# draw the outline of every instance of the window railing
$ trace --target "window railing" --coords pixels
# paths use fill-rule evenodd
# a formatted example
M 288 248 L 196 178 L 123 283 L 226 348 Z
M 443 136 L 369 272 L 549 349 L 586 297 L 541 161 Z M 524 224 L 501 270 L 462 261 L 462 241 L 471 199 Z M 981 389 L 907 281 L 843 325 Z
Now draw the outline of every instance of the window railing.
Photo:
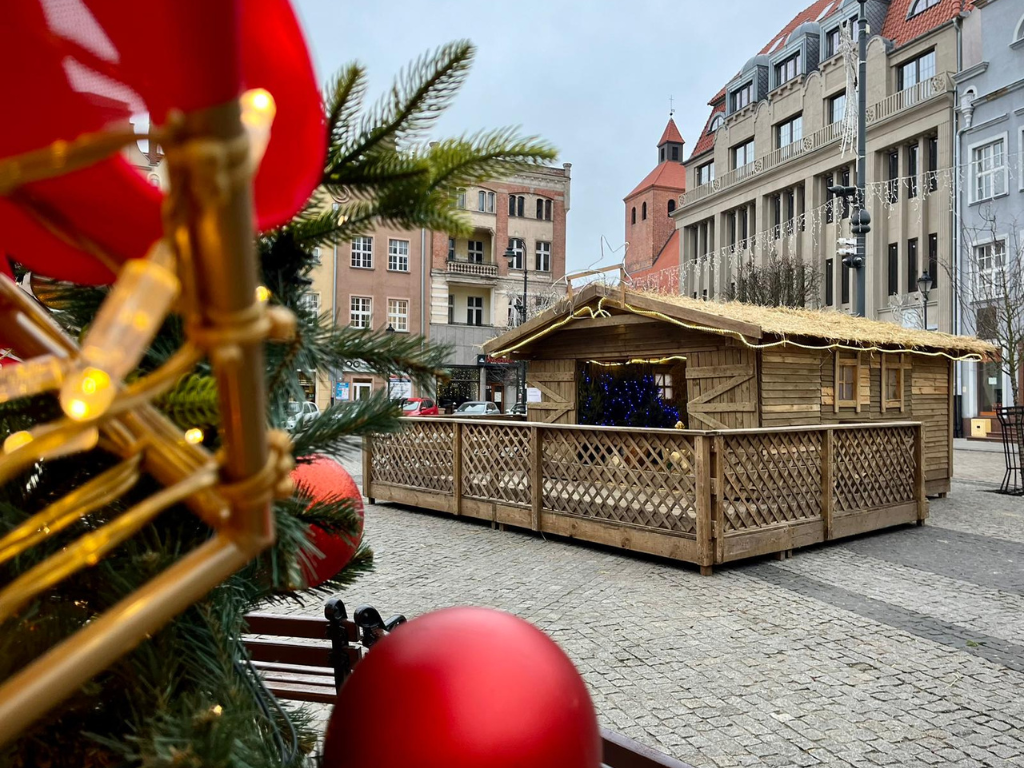
M 498 264 L 486 263 L 457 259 L 447 261 L 447 273 L 487 278 L 498 278 Z
M 837 122 L 826 126 L 796 142 L 774 150 L 751 163 L 724 174 L 708 183 L 700 185 L 682 194 L 679 199 L 680 207 L 692 205 L 752 177 L 781 166 L 793 159 L 840 141 L 842 137 L 842 122 Z M 948 73 L 943 73 L 896 93 L 867 108 L 867 124 L 871 125 L 898 114 L 921 103 L 949 92 L 952 88 L 952 79 Z

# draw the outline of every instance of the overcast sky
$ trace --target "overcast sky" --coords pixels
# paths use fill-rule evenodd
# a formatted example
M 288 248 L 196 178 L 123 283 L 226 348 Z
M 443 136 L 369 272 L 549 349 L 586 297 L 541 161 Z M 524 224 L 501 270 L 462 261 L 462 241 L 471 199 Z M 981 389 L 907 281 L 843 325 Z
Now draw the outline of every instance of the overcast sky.
M 655 144 L 667 122 L 670 94 L 675 99 L 676 121 L 690 151 L 708 116 L 707 101 L 810 0 L 721 0 L 712 3 L 693 0 L 476 0 L 294 0 L 309 37 L 320 79 L 324 80 L 344 64 L 356 59 L 368 68 L 372 101 L 388 87 L 394 74 L 420 53 L 455 39 L 468 38 L 479 48 L 468 82 L 438 126 L 437 135 L 446 136 L 512 124 L 548 140 L 560 151 L 559 162 L 572 162 L 572 185 L 567 240 L 569 270 L 585 268 L 600 257 L 602 234 L 617 249 L 624 240 L 623 198 L 657 163 Z M 606 265 L 621 260 L 621 255 L 606 255 Z

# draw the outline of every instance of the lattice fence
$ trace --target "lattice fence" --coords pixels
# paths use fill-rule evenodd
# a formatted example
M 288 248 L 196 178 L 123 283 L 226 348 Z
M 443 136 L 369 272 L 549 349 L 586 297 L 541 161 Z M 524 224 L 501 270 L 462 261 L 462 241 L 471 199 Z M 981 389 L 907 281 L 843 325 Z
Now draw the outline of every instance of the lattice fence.
M 778 524 L 816 518 L 821 516 L 821 455 L 822 433 L 815 431 L 726 435 L 723 441 L 724 451 L 719 460 L 724 462 L 724 478 L 722 502 L 726 531 L 744 531 Z
M 449 494 L 453 493 L 453 455 L 454 425 L 450 422 L 443 422 L 424 419 L 419 421 L 408 423 L 405 429 L 395 434 L 377 435 L 372 438 L 370 470 L 373 482 L 433 491 Z
M 466 423 L 462 429 L 462 492 L 464 496 L 492 501 L 501 501 L 529 506 L 531 502 L 531 482 L 530 475 L 531 459 L 530 428 L 510 425 L 489 425 Z
M 621 431 L 609 432 L 582 430 L 552 430 L 542 432 L 543 507 L 558 513 L 693 535 L 696 527 L 696 487 L 693 437 Z
M 837 514 L 855 512 L 915 501 L 915 459 L 914 452 L 915 432 L 912 427 L 878 427 L 836 432 L 834 445 L 835 465 L 835 510 Z

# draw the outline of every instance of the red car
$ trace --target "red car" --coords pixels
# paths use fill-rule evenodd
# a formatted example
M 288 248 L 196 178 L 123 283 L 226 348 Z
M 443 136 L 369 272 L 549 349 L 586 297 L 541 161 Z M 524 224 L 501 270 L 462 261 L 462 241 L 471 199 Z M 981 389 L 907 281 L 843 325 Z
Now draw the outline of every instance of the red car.
M 411 417 L 420 416 L 435 416 L 440 414 L 439 408 L 433 400 L 422 398 L 408 398 L 403 401 L 402 407 L 403 416 Z

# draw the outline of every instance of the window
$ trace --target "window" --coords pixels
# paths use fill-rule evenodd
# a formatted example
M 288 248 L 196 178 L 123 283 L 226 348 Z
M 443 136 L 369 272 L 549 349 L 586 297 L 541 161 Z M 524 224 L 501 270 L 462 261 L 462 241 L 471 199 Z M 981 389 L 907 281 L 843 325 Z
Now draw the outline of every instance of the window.
M 462 188 L 457 190 L 456 203 L 457 208 L 462 209 L 466 209 L 466 189 Z
M 1005 136 L 1000 138 L 980 144 L 970 146 L 972 185 L 972 203 L 988 199 L 1007 193 L 1007 169 L 1005 161 Z
M 537 241 L 536 248 L 535 269 L 538 271 L 551 272 L 551 244 L 548 242 L 543 242 Z
M 801 55 L 799 52 L 781 62 L 775 66 L 776 87 L 780 86 L 800 75 L 801 63 Z
M 449 293 L 448 298 L 448 324 L 455 324 L 455 296 Z
M 899 294 L 898 275 L 899 268 L 898 243 L 890 243 L 888 246 L 887 293 L 890 296 Z
M 750 140 L 734 147 L 731 150 L 733 169 L 741 168 L 754 162 L 754 154 L 755 148 L 754 139 Z
M 467 297 L 467 325 L 483 326 L 483 297 Z
M 671 147 L 671 157 L 672 161 L 678 162 L 680 158 L 679 157 L 679 147 L 675 145 Z
M 636 207 L 634 206 L 631 211 L 631 224 L 634 225 L 636 224 L 636 218 L 637 220 L 636 211 Z
M 468 261 L 475 263 L 483 263 L 484 251 L 484 242 L 471 240 L 467 242 L 467 255 Z
M 404 299 L 392 299 L 388 298 L 388 326 L 393 327 L 396 332 L 409 332 L 409 301 Z
M 776 194 L 770 197 L 771 204 L 771 208 L 773 219 L 773 239 L 779 239 L 781 232 L 781 226 L 782 198 L 781 194 Z
M 388 271 L 409 272 L 409 241 L 405 240 L 389 239 L 388 252 Z
M 356 268 L 371 269 L 373 265 L 372 261 L 373 237 L 359 237 L 352 241 L 351 260 L 351 267 Z
M 665 147 L 663 146 L 659 148 L 659 162 L 664 162 L 665 160 Z
M 841 218 L 846 219 L 850 218 L 852 206 L 851 198 L 845 197 L 841 199 Z M 839 172 L 840 184 L 847 187 L 851 185 L 851 172 L 849 167 L 844 167 Z
M 550 221 L 552 218 L 552 201 L 540 198 L 536 202 L 536 218 L 540 220 L 546 220 Z
M 302 294 L 299 298 L 299 306 L 306 311 L 314 316 L 318 316 L 320 312 L 320 302 L 321 294 L 318 292 L 310 292 Z
M 753 99 L 753 83 L 749 83 L 734 91 L 731 96 L 733 112 L 738 111 L 749 105 Z
M 662 373 L 655 373 L 654 376 L 659 398 L 664 401 L 672 400 L 674 396 L 673 378 L 672 374 Z
M 834 177 L 831 173 L 824 177 L 825 196 L 826 200 L 825 215 L 826 223 L 834 223 L 835 217 L 835 205 L 836 196 L 828 189 L 834 185 Z
M 834 399 L 834 411 L 838 413 L 841 407 L 853 407 L 860 413 L 860 381 L 861 369 L 859 353 L 842 352 L 837 350 L 834 354 L 835 358 L 834 380 L 835 384 Z
M 891 150 L 888 155 L 887 198 L 890 204 L 897 202 L 899 197 L 899 150 Z
M 491 213 L 495 213 L 495 193 L 493 192 L 482 190 L 478 192 L 478 211 L 482 212 Z
M 321 247 L 313 247 L 312 252 L 313 260 L 315 264 L 321 264 Z
M 454 261 L 456 257 L 455 250 L 456 242 L 454 238 L 449 238 L 448 243 L 448 255 L 447 257 L 448 261 Z
M 724 122 L 724 117 L 720 112 L 712 119 L 710 127 L 709 133 L 714 133 L 721 127 Z
M 881 408 L 883 414 L 888 408 L 904 411 L 904 362 L 903 355 L 881 354 L 881 379 L 882 385 Z
M 928 180 L 927 184 L 929 191 L 937 191 L 938 187 L 938 181 L 939 145 L 937 136 L 932 136 L 927 138 L 928 172 Z
M 1006 265 L 1006 242 L 1002 240 L 995 241 L 974 246 L 974 257 L 979 283 L 979 294 L 985 298 L 996 298 L 1001 297 L 1004 284 L 1004 276 L 1003 271 Z
M 641 212 L 641 219 L 646 221 L 647 217 L 647 204 L 645 201 L 642 205 Z
M 850 274 L 851 270 L 843 264 L 841 267 L 841 304 L 849 304 L 850 300 Z
M 918 268 L 918 241 L 916 238 L 908 239 L 907 246 L 907 293 L 917 290 L 917 279 L 919 275 Z
M 783 148 L 791 145 L 800 142 L 802 138 L 802 115 L 797 115 L 789 120 L 779 124 L 776 128 L 776 144 L 777 148 Z
M 916 0 L 912 6 L 908 18 L 909 18 L 921 13 L 926 10 L 939 4 L 940 0 Z
M 364 297 L 352 296 L 350 300 L 350 325 L 357 328 L 370 328 L 372 316 L 372 299 L 369 297 Z
M 918 194 L 918 181 L 917 177 L 918 171 L 918 146 L 915 142 L 907 147 L 908 155 L 908 198 L 916 198 Z
M 928 273 L 932 280 L 933 289 L 939 286 L 938 242 L 938 237 L 936 233 L 929 234 L 928 243 L 929 252 L 928 255 Z
M 829 58 L 837 54 L 840 50 L 841 36 L 841 27 L 837 26 L 826 33 L 825 46 L 825 58 Z
M 518 238 L 509 238 L 509 248 L 515 255 L 510 269 L 517 270 L 522 270 L 525 251 L 525 241 Z
M 828 119 L 830 124 L 842 121 L 845 117 L 846 103 L 846 95 L 845 91 L 828 99 Z
M 936 70 L 936 58 L 933 50 L 899 66 L 897 73 L 897 90 L 904 90 L 910 88 L 935 76 Z
M 698 186 L 712 182 L 715 176 L 715 171 L 714 162 L 712 161 L 699 166 L 696 168 L 697 182 Z
M 369 399 L 372 394 L 372 380 L 368 379 L 353 379 L 352 384 L 353 400 L 360 400 Z
M 509 206 L 508 215 L 511 217 L 524 217 L 525 197 L 520 195 L 509 195 Z
M 825 302 L 826 306 L 834 306 L 834 259 L 828 258 L 825 263 Z
M 675 211 L 676 207 L 676 200 L 670 199 L 667 203 L 667 212 L 670 216 Z

